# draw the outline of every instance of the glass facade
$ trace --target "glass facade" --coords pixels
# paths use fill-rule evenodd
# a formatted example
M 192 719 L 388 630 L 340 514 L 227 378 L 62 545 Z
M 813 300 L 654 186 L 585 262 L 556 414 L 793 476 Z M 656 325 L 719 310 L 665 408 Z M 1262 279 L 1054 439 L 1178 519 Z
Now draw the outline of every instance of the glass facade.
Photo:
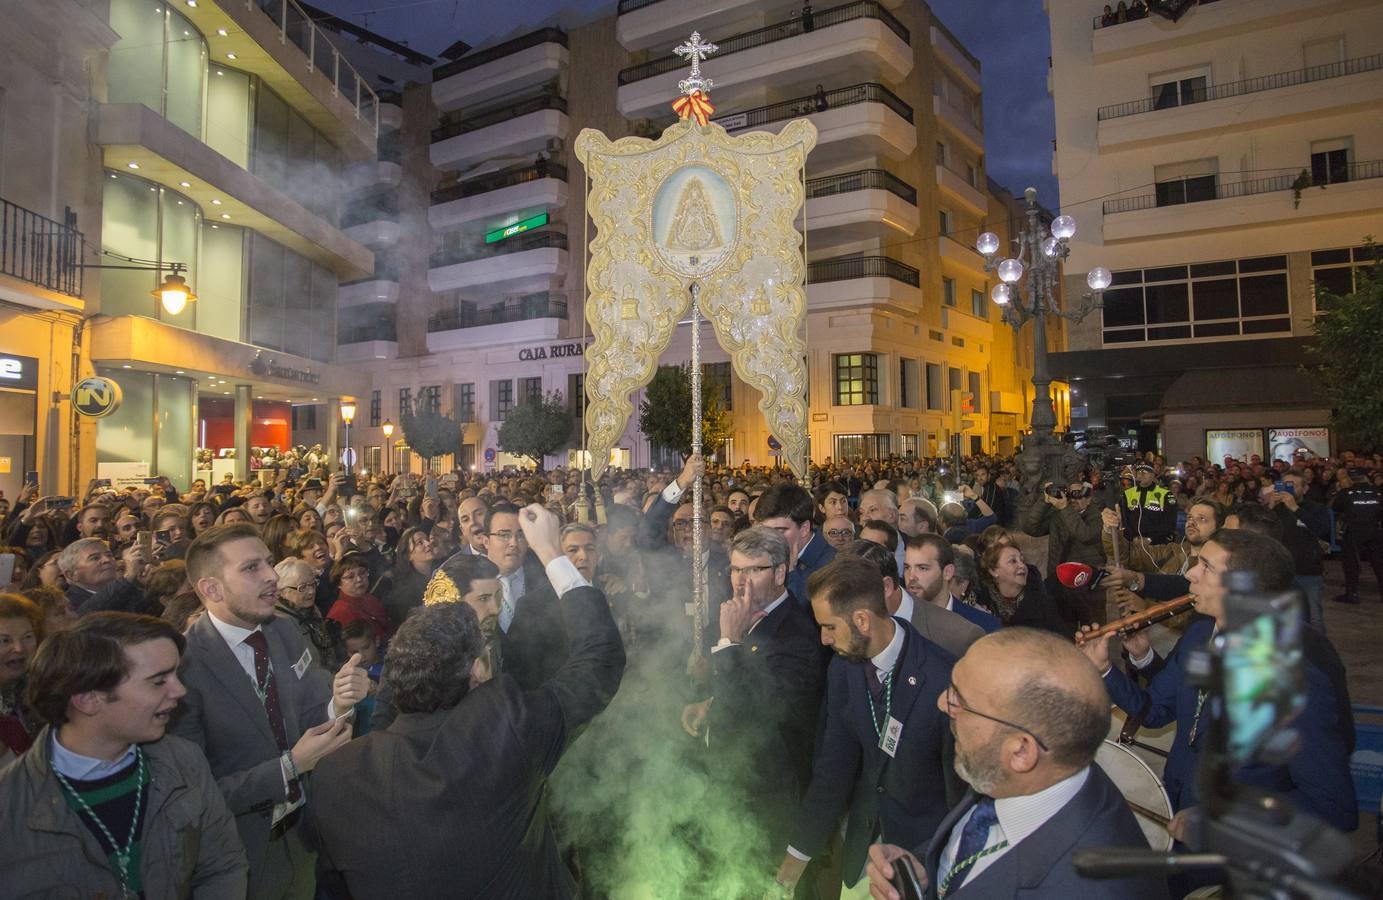
M 251 171 L 333 225 L 338 221 L 338 195 L 340 191 L 340 160 L 338 150 L 301 115 L 261 82 L 257 90 L 254 114 L 253 156 Z
M 250 233 L 250 249 L 248 319 L 248 341 L 256 345 L 284 351 L 327 363 L 332 360 L 335 347 L 337 280 L 333 273 L 258 233 Z
M 98 369 L 98 374 L 116 381 L 121 386 L 122 402 L 115 412 L 98 421 L 97 463 L 132 463 L 145 465 L 150 475 L 166 475 L 180 491 L 189 489 L 194 457 L 194 408 L 193 381 L 187 378 L 122 369 Z
M 111 26 L 121 37 L 110 50 L 108 68 L 108 100 L 112 103 L 140 103 L 155 111 L 190 134 L 201 137 L 205 84 L 207 73 L 207 46 L 202 36 L 191 23 L 162 0 L 111 0 Z

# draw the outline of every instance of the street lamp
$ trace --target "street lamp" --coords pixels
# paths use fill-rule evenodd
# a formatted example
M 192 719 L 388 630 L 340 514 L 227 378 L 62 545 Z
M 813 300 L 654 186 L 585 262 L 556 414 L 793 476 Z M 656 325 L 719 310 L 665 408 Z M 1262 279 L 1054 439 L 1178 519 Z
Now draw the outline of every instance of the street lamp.
M 1027 223 L 1019 232 L 1016 252 L 1012 257 L 1000 258 L 1001 241 L 993 232 L 985 232 L 976 239 L 976 249 L 984 258 L 986 272 L 997 272 L 1000 281 L 991 291 L 991 300 L 1002 309 L 1002 319 L 1017 331 L 1031 319 L 1035 346 L 1032 381 L 1035 391 L 1032 409 L 1031 432 L 1019 456 L 1020 470 L 1024 473 L 1032 499 L 1045 481 L 1063 483 L 1066 455 L 1075 453 L 1054 436 L 1056 420 L 1051 396 L 1045 321 L 1048 314 L 1078 322 L 1100 305 L 1102 293 L 1113 280 L 1109 269 L 1097 266 L 1089 271 L 1086 282 L 1092 292 L 1084 295 L 1078 308 L 1066 312 L 1060 308 L 1056 290 L 1060 276 L 1060 265 L 1069 255 L 1069 240 L 1076 232 L 1076 219 L 1067 215 L 1057 216 L 1046 230 L 1040 220 L 1035 187 L 1025 190 Z
M 391 439 L 395 429 L 394 424 L 386 418 L 381 427 L 384 436 L 386 440 L 385 445 L 385 474 L 388 475 L 392 466 L 392 446 Z
M 348 473 L 353 471 L 353 452 L 351 447 L 350 430 L 356 411 L 355 401 L 348 399 L 342 399 L 340 406 L 341 417 L 344 424 L 346 449 L 343 462 L 347 462 L 345 468 Z

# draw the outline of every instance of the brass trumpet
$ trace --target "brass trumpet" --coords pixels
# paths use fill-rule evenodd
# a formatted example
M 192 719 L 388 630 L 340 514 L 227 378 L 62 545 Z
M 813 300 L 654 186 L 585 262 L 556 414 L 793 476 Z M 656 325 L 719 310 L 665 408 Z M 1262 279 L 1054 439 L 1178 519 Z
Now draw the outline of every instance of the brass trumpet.
M 1078 644 L 1083 644 L 1089 641 L 1113 634 L 1124 636 L 1135 633 L 1153 625 L 1184 613 L 1195 607 L 1196 599 L 1194 595 L 1188 594 L 1181 597 L 1153 605 L 1137 613 L 1115 620 L 1092 632 L 1077 632 L 1075 639 Z

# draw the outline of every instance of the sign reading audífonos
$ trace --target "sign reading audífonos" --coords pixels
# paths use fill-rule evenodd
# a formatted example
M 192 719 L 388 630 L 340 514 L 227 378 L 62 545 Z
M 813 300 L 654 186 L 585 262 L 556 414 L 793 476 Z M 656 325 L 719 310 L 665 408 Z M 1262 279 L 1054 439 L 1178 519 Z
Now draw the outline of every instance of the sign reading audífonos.
M 122 401 L 121 387 L 114 380 L 100 376 L 92 376 L 83 380 L 77 385 L 73 395 L 73 405 L 79 415 L 89 418 L 103 418 L 118 410 Z

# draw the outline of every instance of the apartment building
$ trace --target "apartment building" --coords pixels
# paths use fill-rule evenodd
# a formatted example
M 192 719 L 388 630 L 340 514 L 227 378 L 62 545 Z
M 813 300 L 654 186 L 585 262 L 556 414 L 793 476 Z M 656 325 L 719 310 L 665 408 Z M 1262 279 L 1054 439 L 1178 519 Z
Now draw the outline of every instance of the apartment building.
M 1012 198 L 985 175 L 980 66 L 922 3 L 860 1 L 811 12 L 780 0 L 736 4 L 621 0 L 613 15 L 573 28 L 544 28 L 465 53 L 432 71 L 431 95 L 440 115 L 428 151 L 439 178 L 428 215 L 433 252 L 426 269 L 434 303 L 421 343 L 408 335 L 400 308 L 397 361 L 375 361 L 372 406 L 386 420 L 419 403 L 451 412 L 466 424 L 456 464 L 467 467 L 517 463 L 498 449 L 496 433 L 507 412 L 524 398 L 559 390 L 579 416 L 585 341 L 582 300 L 585 183 L 570 145 L 580 128 L 654 136 L 675 119 L 669 108 L 685 65 L 671 50 L 695 28 L 721 48 L 702 67 L 714 80 L 715 121 L 733 133 L 778 128 L 794 117 L 810 117 L 821 135 L 807 165 L 808 322 L 812 457 L 945 453 L 952 430 L 952 390 L 973 395 L 964 450 L 1013 450 L 1030 414 L 1031 336 L 999 323 L 974 237 L 987 228 L 1007 237 L 1018 222 Z M 737 380 L 708 326 L 702 336 L 704 371 L 722 383 L 735 427 L 725 458 L 771 463 L 772 451 L 755 392 Z M 645 440 L 632 421 L 611 462 L 639 467 L 671 461 Z M 690 325 L 681 326 L 662 362 L 676 365 L 690 360 Z M 549 464 L 576 462 L 579 441 Z M 371 445 L 386 444 L 382 430 L 364 436 Z
M 1348 292 L 1366 259 L 1365 240 L 1383 232 L 1383 5 L 1377 0 L 1201 0 L 1176 21 L 1154 16 L 1127 22 L 1104 21 L 1097 0 L 1047 0 L 1053 46 L 1050 88 L 1055 100 L 1057 144 L 1053 165 L 1061 183 L 1062 207 L 1082 221 L 1065 273 L 1072 291 L 1096 264 L 1115 273 L 1101 313 L 1070 329 L 1069 352 L 1053 357 L 1053 373 L 1072 379 L 1074 429 L 1096 424 L 1136 434 L 1144 449 L 1162 449 L 1169 458 L 1289 452 L 1291 434 L 1300 430 L 1319 447 L 1327 440 L 1328 402 L 1298 367 L 1309 360 L 1316 287 Z

